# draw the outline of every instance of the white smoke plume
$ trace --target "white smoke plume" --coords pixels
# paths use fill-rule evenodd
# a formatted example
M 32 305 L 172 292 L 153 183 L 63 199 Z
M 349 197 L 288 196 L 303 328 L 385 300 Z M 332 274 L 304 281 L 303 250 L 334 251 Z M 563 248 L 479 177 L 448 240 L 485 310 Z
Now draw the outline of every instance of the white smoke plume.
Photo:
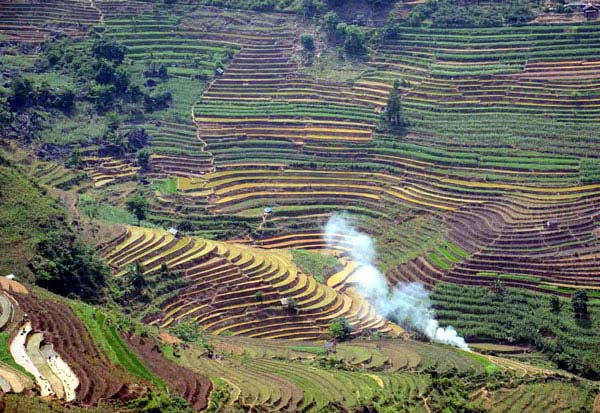
M 352 227 L 344 216 L 334 214 L 329 220 L 325 228 L 325 241 L 331 247 L 339 247 L 343 245 L 338 235 L 342 235 L 351 239 L 351 257 L 358 264 L 354 279 L 357 283 L 358 290 L 377 310 L 384 317 L 396 319 L 399 323 L 420 331 L 433 341 L 454 346 L 468 351 L 469 347 L 463 338 L 459 336 L 452 326 L 442 328 L 436 319 L 431 304 L 428 293 L 421 283 L 399 283 L 395 286 L 390 288 L 385 277 L 375 266 L 376 251 L 372 238 Z

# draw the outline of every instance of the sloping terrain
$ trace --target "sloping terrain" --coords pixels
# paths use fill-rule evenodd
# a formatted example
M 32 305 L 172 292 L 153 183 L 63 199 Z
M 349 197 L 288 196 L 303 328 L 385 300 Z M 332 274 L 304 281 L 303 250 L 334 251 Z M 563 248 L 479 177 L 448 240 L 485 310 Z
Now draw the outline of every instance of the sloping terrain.
M 392 20 L 379 28 L 387 9 L 379 7 L 377 23 L 357 15 L 328 29 L 326 7 L 307 2 L 264 2 L 263 12 L 217 6 L 255 7 L 255 2 L 90 0 L 0 1 L 0 119 L 8 137 L 0 136 L 0 275 L 15 273 L 19 282 L 0 276 L 0 410 L 12 412 L 81 411 L 437 412 L 598 411 L 598 326 L 600 289 L 600 143 L 598 135 L 600 92 L 600 25 L 593 23 L 463 28 L 420 27 Z M 359 237 L 344 233 L 332 234 L 336 245 L 326 241 L 324 224 L 338 212 L 377 242 L 377 263 L 390 285 L 422 284 L 431 292 L 432 312 L 442 327 L 453 325 L 475 352 L 424 342 L 420 333 L 406 331 L 376 312 L 375 303 L 359 295 L 361 264 L 353 255 Z M 401 126 L 385 120 L 397 91 Z M 353 30 L 366 53 L 352 57 L 347 45 Z M 370 10 L 371 1 L 355 0 L 346 6 Z M 317 262 L 301 266 L 302 254 L 312 254 Z M 315 7 L 300 14 L 290 12 L 301 4 Z M 349 332 L 335 334 L 335 323 L 346 324 Z M 392 9 L 411 8 L 418 0 Z
M 175 237 L 167 232 L 133 227 L 129 227 L 118 243 L 112 243 L 103 248 L 108 264 L 122 277 L 133 264 L 144 269 L 144 275 L 148 278 L 158 274 L 166 268 L 172 272 L 182 273 L 186 284 L 177 291 L 169 290 L 165 298 L 155 296 L 155 303 L 160 303 L 160 313 L 145 316 L 145 322 L 165 327 L 191 319 L 199 322 L 203 329 L 218 334 L 223 333 L 265 338 L 308 339 L 326 338 L 329 321 L 345 315 L 354 327 L 355 334 L 359 334 L 365 330 L 389 331 L 387 324 L 366 301 L 357 296 L 346 295 L 318 282 L 314 278 L 303 273 L 285 252 L 265 251 L 234 244 L 187 237 Z

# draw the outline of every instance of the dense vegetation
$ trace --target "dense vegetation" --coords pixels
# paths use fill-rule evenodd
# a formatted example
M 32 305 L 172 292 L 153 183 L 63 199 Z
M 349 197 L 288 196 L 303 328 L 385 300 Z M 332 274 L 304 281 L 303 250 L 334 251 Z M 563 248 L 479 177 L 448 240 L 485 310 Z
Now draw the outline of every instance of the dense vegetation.
M 82 378 L 77 405 L 109 400 L 107 409 L 153 412 L 228 411 L 484 412 L 547 411 L 552 406 L 590 412 L 600 380 L 597 204 L 600 195 L 597 128 L 600 30 L 594 23 L 528 24 L 540 12 L 538 3 L 523 1 L 469 4 L 453 0 L 406 2 L 383 0 L 222 0 L 139 2 L 55 2 L 7 2 L 0 13 L 0 73 L 4 80 L 0 92 L 0 275 L 13 273 L 34 292 L 13 301 L 1 293 L 2 316 L 13 317 L 0 328 L 0 377 L 5 364 L 24 373 L 9 351 L 9 342 L 29 314 L 36 336 L 27 343 L 51 343 Z M 417 332 L 408 333 L 423 341 L 399 340 L 400 330 L 376 311 L 376 305 L 358 295 L 352 236 L 338 233 L 335 247 L 324 239 L 323 226 L 333 212 L 345 212 L 356 227 L 372 236 L 377 248 L 377 265 L 391 284 L 419 282 L 432 290 L 431 298 L 440 326 L 453 325 L 479 355 L 432 343 Z M 62 405 L 3 397 L 8 411 L 78 411 Z
M 16 169 L 8 166 L 0 166 L 0 201 L 3 206 L 0 210 L 0 228 L 3 236 L 0 247 L 3 251 L 0 270 L 4 274 L 15 273 L 51 290 L 65 295 L 72 294 L 88 301 L 103 301 L 103 293 L 109 274 L 105 264 L 94 255 L 90 248 L 82 244 L 70 227 L 66 212 L 60 204 L 45 194 L 45 191 Z
M 501 281 L 495 289 L 459 286 L 441 283 L 436 286 L 431 297 L 441 322 L 452 325 L 469 340 L 488 340 L 516 344 L 527 344 L 544 353 L 561 368 L 595 379 L 600 377 L 600 356 L 596 344 L 599 340 L 598 329 L 600 322 L 600 309 L 597 301 L 592 302 L 589 308 L 589 318 L 579 316 L 583 302 L 578 297 L 582 293 L 575 293 L 573 302 L 545 295 L 502 286 Z

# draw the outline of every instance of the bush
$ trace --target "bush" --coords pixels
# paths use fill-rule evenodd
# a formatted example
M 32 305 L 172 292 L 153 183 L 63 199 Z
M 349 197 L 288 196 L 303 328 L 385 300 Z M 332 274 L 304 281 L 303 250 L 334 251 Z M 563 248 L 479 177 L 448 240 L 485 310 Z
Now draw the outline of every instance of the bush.
M 86 301 L 97 302 L 102 300 L 102 291 L 106 287 L 109 271 L 104 262 L 96 258 L 88 247 L 73 237 L 57 233 L 51 233 L 48 237 L 39 243 L 37 248 L 39 255 L 31 263 L 32 270 L 36 275 L 36 283 L 49 290 L 62 295 L 75 295 Z
M 347 54 L 357 56 L 363 55 L 367 53 L 367 48 L 366 48 L 364 35 L 358 26 L 350 25 L 345 28 L 345 34 L 344 49 Z
M 329 325 L 329 334 L 334 338 L 340 340 L 344 340 L 348 338 L 352 332 L 352 328 L 348 320 L 344 317 L 340 317 L 331 321 Z
M 322 24 L 325 30 L 330 37 L 335 35 L 338 24 L 340 24 L 340 19 L 337 13 L 332 11 L 325 14 L 322 18 Z
M 145 109 L 150 112 L 165 109 L 169 106 L 172 101 L 172 95 L 170 91 L 158 93 L 152 94 L 148 94 L 144 95 L 144 101 Z
M 152 390 L 143 397 L 133 400 L 128 403 L 128 407 L 139 413 L 192 413 L 192 410 L 188 402 L 184 399 L 178 396 L 172 396 L 165 392 L 157 390 Z
M 308 34 L 305 34 L 301 35 L 300 40 L 304 49 L 307 51 L 312 52 L 314 49 L 314 40 L 312 36 Z
M 144 196 L 138 194 L 134 196 L 127 198 L 126 202 L 126 206 L 129 211 L 138 219 L 138 223 L 146 218 L 146 216 L 148 209 L 148 202 Z
M 574 317 L 579 320 L 587 320 L 589 317 L 587 302 L 588 304 L 588 298 L 587 294 L 585 290 L 577 290 L 572 294 L 571 300 L 573 311 Z
M 125 56 L 126 50 L 125 46 L 113 40 L 102 37 L 94 42 L 91 49 L 91 54 L 95 57 L 101 59 L 105 59 L 114 63 L 119 64 L 123 62 Z
M 137 164 L 141 167 L 142 171 L 147 171 L 149 170 L 151 154 L 150 151 L 146 150 L 147 149 L 143 149 L 139 151 L 138 151 L 136 156 Z
M 199 340 L 202 336 L 201 332 L 201 328 L 197 321 L 193 320 L 187 320 L 178 324 L 174 326 L 169 329 L 170 333 L 174 335 L 182 340 L 186 342 L 195 342 Z
M 260 291 L 257 291 L 255 295 L 255 300 L 258 302 L 263 302 L 264 300 L 264 292 Z

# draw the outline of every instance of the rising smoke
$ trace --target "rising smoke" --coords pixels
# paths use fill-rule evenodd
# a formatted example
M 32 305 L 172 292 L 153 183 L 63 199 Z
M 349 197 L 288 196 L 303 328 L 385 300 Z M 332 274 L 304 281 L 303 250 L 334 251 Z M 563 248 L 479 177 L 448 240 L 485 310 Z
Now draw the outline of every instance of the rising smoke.
M 388 318 L 397 320 L 400 324 L 416 329 L 433 341 L 455 346 L 464 350 L 470 350 L 463 337 L 459 336 L 454 328 L 450 326 L 442 328 L 435 318 L 428 293 L 420 283 L 399 283 L 390 288 L 385 277 L 375 266 L 376 251 L 372 239 L 367 235 L 360 232 L 351 226 L 345 217 L 338 215 L 333 215 L 329 220 L 325 228 L 325 242 L 332 247 L 342 246 L 338 234 L 351 238 L 352 248 L 350 252 L 352 258 L 358 265 L 354 279 L 357 283 L 358 290 L 377 310 L 382 315 Z

